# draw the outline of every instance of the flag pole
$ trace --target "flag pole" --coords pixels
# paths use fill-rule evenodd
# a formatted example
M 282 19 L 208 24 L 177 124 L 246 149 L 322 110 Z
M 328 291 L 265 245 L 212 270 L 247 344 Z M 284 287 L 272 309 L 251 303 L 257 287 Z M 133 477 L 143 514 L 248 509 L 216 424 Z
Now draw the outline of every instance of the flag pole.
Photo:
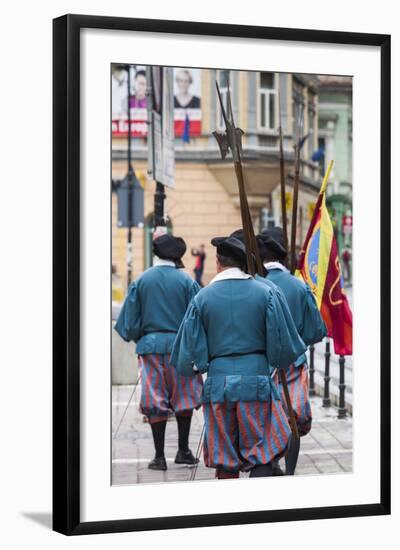
M 321 194 L 325 193 L 327 185 L 329 178 L 334 162 L 333 160 L 330 160 L 322 182 L 320 190 L 320 194 Z
M 309 240 L 310 236 L 310 232 L 314 224 L 315 217 L 317 216 L 317 212 L 320 207 L 322 196 L 325 193 L 329 179 L 332 168 L 333 168 L 334 162 L 335 161 L 331 160 L 329 162 L 322 181 L 319 194 L 315 203 L 314 209 L 306 236 L 300 252 L 299 261 L 299 267 L 304 260 L 305 249 L 305 245 Z

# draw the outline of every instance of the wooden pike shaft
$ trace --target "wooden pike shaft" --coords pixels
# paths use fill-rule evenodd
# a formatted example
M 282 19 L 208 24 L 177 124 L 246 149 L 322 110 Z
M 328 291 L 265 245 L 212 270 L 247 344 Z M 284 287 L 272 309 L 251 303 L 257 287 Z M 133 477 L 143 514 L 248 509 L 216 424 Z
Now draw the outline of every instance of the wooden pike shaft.
M 284 369 L 279 369 L 279 375 L 283 390 L 288 411 L 289 418 L 289 422 L 291 429 L 292 433 L 295 438 L 299 438 L 299 434 L 296 419 L 292 405 L 288 388 L 286 374 Z
M 243 167 L 240 152 L 240 146 L 233 138 L 229 145 L 235 149 L 232 153 L 234 160 L 235 173 L 239 188 L 240 208 L 240 212 L 242 219 L 243 230 L 246 249 L 246 259 L 248 272 L 254 276 L 256 271 L 264 277 L 264 270 L 259 252 L 255 235 L 245 188 L 244 181 Z M 228 121 L 228 116 L 225 110 L 220 90 L 217 82 L 215 82 L 219 101 L 223 118 L 225 123 L 227 135 L 231 131 L 236 130 L 233 118 L 233 112 L 230 93 L 228 86 L 227 106 L 227 110 L 232 122 Z M 253 254 L 256 259 L 256 269 L 254 265 Z
M 234 165 L 239 188 L 240 208 L 241 212 L 242 224 L 244 232 L 244 238 L 245 242 L 247 263 L 247 267 L 249 274 L 253 275 L 255 274 L 254 263 L 252 258 L 251 247 L 251 241 L 249 229 L 248 212 L 248 204 L 246 208 L 245 202 L 247 203 L 244 190 L 243 177 L 241 164 L 239 162 L 235 162 Z
M 244 234 L 248 272 L 254 276 L 255 270 L 252 253 L 253 252 L 252 239 L 252 228 L 251 219 L 249 215 L 249 210 L 246 193 L 245 194 L 242 166 L 240 162 L 235 162 L 234 165 L 236 177 L 238 182 L 240 205 L 242 223 Z
M 281 200 L 282 222 L 282 227 L 284 239 L 285 246 L 288 247 L 287 223 L 286 202 L 286 197 L 285 174 L 284 162 L 283 149 L 283 143 L 282 128 L 281 125 L 279 130 L 280 136 L 280 176 Z
M 299 140 L 295 148 L 296 157 L 295 164 L 295 170 L 293 194 L 292 220 L 291 233 L 290 253 L 291 257 L 290 266 L 292 275 L 295 271 L 296 267 L 296 241 L 297 221 L 298 199 L 300 168 L 300 155 Z M 293 437 L 299 438 L 297 424 L 290 397 L 285 371 L 282 369 L 280 372 L 280 378 L 287 406 L 290 426 L 292 431 Z M 285 203 L 285 213 L 286 211 L 286 201 Z M 283 154 L 283 147 L 282 149 L 282 156 Z M 286 232 L 286 239 L 287 237 L 287 230 Z M 282 185 L 282 179 L 281 181 L 281 187 Z M 286 222 L 286 216 L 284 218 Z
M 285 188 L 284 165 L 282 135 L 282 130 L 280 126 L 280 145 L 281 149 L 280 154 L 281 184 L 281 193 L 282 215 L 282 222 L 285 246 L 288 246 L 287 226 L 286 209 L 286 192 Z M 285 370 L 281 369 L 280 371 L 280 379 L 284 394 L 289 417 L 289 422 L 293 436 L 297 439 L 299 436 L 296 419 L 294 413 L 290 397 Z M 292 238 L 291 251 L 295 250 L 295 243 L 293 246 L 293 224 L 292 227 Z M 294 226 L 296 228 L 296 217 L 295 215 Z M 297 212 L 297 195 L 296 197 L 296 214 Z M 293 252 L 292 254 L 292 266 L 293 264 Z M 293 209 L 295 206 L 294 201 L 293 203 Z M 295 238 L 295 232 L 294 234 L 294 240 Z
M 291 257 L 290 266 L 292 275 L 295 271 L 296 267 L 296 243 L 297 221 L 298 199 L 299 186 L 300 166 L 300 153 L 299 142 L 295 147 L 296 156 L 294 180 L 293 195 L 292 220 L 291 228 L 291 232 L 290 253 Z
M 280 160 L 280 178 L 281 200 L 282 226 L 285 246 L 288 250 L 287 220 L 286 203 L 286 190 L 284 157 L 283 136 L 282 122 L 281 115 L 281 99 L 279 93 L 279 138 Z
M 231 134 L 230 147 L 233 147 L 232 153 L 234 160 L 234 166 L 239 189 L 240 204 L 242 223 L 245 241 L 248 272 L 253 276 L 257 270 L 260 275 L 264 276 L 264 269 L 261 260 L 255 236 L 246 194 L 244 180 L 243 168 L 241 160 L 241 148 L 234 138 L 234 133 L 236 130 L 234 123 L 233 111 L 230 96 L 229 86 L 228 88 L 227 103 L 227 110 L 231 119 L 231 123 L 229 120 L 223 104 L 221 93 L 217 81 L 216 86 L 219 101 L 226 128 L 226 135 Z M 253 254 L 256 259 L 256 270 L 254 264 Z
M 252 249 L 255 256 L 256 262 L 256 273 L 263 277 L 265 276 L 265 271 L 261 258 L 256 238 L 254 233 L 254 229 L 252 225 L 251 224 L 252 230 L 251 240 L 252 242 Z M 251 221 L 250 209 L 248 212 L 248 216 L 250 220 Z
M 279 137 L 280 159 L 280 180 L 281 200 L 282 222 L 282 227 L 285 247 L 288 249 L 287 218 L 286 205 L 286 191 L 285 172 L 284 159 L 283 138 L 283 134 L 281 116 L 280 96 L 279 99 Z M 285 398 L 289 417 L 289 422 L 291 429 L 294 438 L 299 438 L 297 424 L 290 397 L 285 370 L 280 370 L 279 375 Z M 293 237 L 293 226 L 292 228 L 292 239 Z M 297 210 L 297 203 L 296 205 L 296 212 Z
M 264 269 L 259 252 L 252 222 L 246 193 L 244 183 L 243 168 L 240 160 L 234 163 L 235 171 L 238 183 L 241 214 L 246 248 L 247 266 L 250 274 L 254 276 L 256 271 L 259 275 L 264 276 Z M 254 268 L 253 253 L 256 260 L 256 269 Z
M 236 144 L 237 150 L 232 152 L 235 160 L 234 165 L 239 191 L 241 215 L 246 249 L 246 256 L 248 271 L 251 275 L 255 275 L 256 270 L 259 275 L 264 276 L 264 269 L 259 252 L 252 222 L 244 182 L 244 176 L 240 152 L 240 148 Z M 281 380 L 288 409 L 291 427 L 294 437 L 299 437 L 296 420 L 291 402 L 285 373 L 282 369 L 281 376 Z M 219 99 L 224 120 L 228 131 L 229 124 L 223 104 L 218 84 L 216 81 L 216 86 Z M 232 124 L 234 127 L 232 107 L 230 101 L 230 97 L 228 94 L 229 105 L 229 109 L 232 120 Z M 253 253 L 256 259 L 256 266 L 254 266 L 253 257 Z M 282 147 L 282 160 L 283 158 L 283 145 Z M 285 203 L 285 213 L 286 211 L 286 201 Z

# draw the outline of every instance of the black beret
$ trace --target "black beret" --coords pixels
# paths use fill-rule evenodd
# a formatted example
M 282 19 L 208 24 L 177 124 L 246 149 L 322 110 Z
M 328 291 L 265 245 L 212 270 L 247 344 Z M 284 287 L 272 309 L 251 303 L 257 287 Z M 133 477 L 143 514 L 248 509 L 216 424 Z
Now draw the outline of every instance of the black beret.
M 244 242 L 244 233 L 242 228 L 240 228 L 231 233 L 229 236 L 230 237 L 234 237 L 241 241 L 243 244 Z M 228 238 L 228 236 L 223 236 L 219 237 L 214 237 L 211 242 L 214 246 L 218 246 L 218 243 L 223 241 L 227 239 Z
M 282 228 L 278 227 L 272 227 L 265 230 L 260 234 L 257 237 L 258 244 L 265 247 L 267 249 L 277 253 L 281 256 L 287 256 L 287 250 L 284 241 L 284 237 Z
M 165 234 L 160 236 L 153 241 L 153 251 L 155 255 L 162 259 L 166 259 L 171 260 L 175 262 L 177 267 L 184 267 L 181 258 L 186 252 L 186 244 L 184 240 L 180 237 L 176 237 L 169 234 Z
M 283 246 L 284 246 L 284 237 L 282 228 L 278 226 L 274 226 L 269 228 L 262 231 L 261 235 L 267 236 L 273 238 Z
M 230 234 L 230 237 L 234 237 L 241 241 L 242 242 L 244 242 L 244 232 L 242 228 L 236 230 Z
M 211 244 L 217 248 L 217 254 L 237 260 L 240 264 L 245 265 L 246 263 L 246 250 L 245 246 L 238 238 L 234 237 L 216 237 L 211 240 Z

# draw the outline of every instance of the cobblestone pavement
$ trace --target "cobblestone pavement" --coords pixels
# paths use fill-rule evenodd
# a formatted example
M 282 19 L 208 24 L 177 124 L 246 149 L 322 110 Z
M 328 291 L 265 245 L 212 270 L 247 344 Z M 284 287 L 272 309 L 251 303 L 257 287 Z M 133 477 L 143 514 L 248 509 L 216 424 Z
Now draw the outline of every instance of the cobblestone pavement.
M 114 386 L 112 396 L 112 420 L 114 433 L 126 408 L 127 411 L 117 435 L 113 440 L 112 459 L 112 484 L 119 485 L 142 483 L 154 483 L 168 481 L 185 481 L 190 480 L 192 469 L 188 467 L 174 464 L 174 459 L 177 449 L 177 431 L 175 418 L 171 417 L 167 426 L 165 449 L 168 467 L 166 473 L 149 470 L 147 465 L 154 453 L 150 426 L 143 419 L 137 408 L 140 395 L 140 387 L 138 387 L 128 408 L 127 404 L 132 394 L 133 386 Z M 301 450 L 296 475 L 310 475 L 352 472 L 352 417 L 341 420 L 337 420 L 337 410 L 333 408 L 322 408 L 320 396 L 312 398 L 313 424 L 311 432 L 301 440 Z M 195 455 L 203 425 L 203 416 L 201 410 L 194 413 L 189 445 Z M 215 470 L 205 467 L 201 455 L 201 460 L 196 473 L 196 480 L 214 479 Z M 240 474 L 245 477 L 249 474 Z

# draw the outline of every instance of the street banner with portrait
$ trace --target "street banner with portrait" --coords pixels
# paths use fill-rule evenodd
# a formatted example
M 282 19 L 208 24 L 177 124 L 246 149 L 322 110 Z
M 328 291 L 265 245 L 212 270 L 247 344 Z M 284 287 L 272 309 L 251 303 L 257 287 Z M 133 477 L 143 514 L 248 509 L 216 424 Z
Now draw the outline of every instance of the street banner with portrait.
M 135 65 L 130 67 L 130 94 L 129 102 L 131 122 L 131 135 L 134 137 L 143 137 L 147 135 L 147 87 L 146 66 Z M 126 70 L 121 68 L 117 65 L 113 65 L 112 70 L 112 135 L 118 137 L 126 137 L 128 133 L 128 115 L 127 111 L 128 95 L 128 75 Z
M 175 161 L 174 138 L 174 119 L 173 96 L 172 92 L 173 88 L 173 69 L 169 67 L 165 67 L 163 71 L 163 99 L 162 122 L 162 141 L 163 163 L 163 177 L 161 182 L 169 187 L 174 187 L 175 183 Z
M 188 119 L 189 124 L 188 131 L 190 137 L 201 135 L 201 69 L 174 68 L 174 109 L 175 131 L 175 137 L 182 137 L 185 130 L 185 123 Z
M 185 131 L 189 137 L 199 136 L 201 132 L 201 69 L 171 68 L 173 72 L 173 98 L 174 120 L 174 138 L 181 138 Z M 146 137 L 148 128 L 147 119 L 147 87 L 146 66 L 137 65 L 130 68 L 130 78 L 131 84 L 129 105 L 130 103 L 131 133 L 132 137 Z M 128 133 L 128 114 L 127 110 L 128 96 L 128 76 L 126 70 L 117 65 L 113 65 L 112 70 L 112 137 L 126 137 Z

